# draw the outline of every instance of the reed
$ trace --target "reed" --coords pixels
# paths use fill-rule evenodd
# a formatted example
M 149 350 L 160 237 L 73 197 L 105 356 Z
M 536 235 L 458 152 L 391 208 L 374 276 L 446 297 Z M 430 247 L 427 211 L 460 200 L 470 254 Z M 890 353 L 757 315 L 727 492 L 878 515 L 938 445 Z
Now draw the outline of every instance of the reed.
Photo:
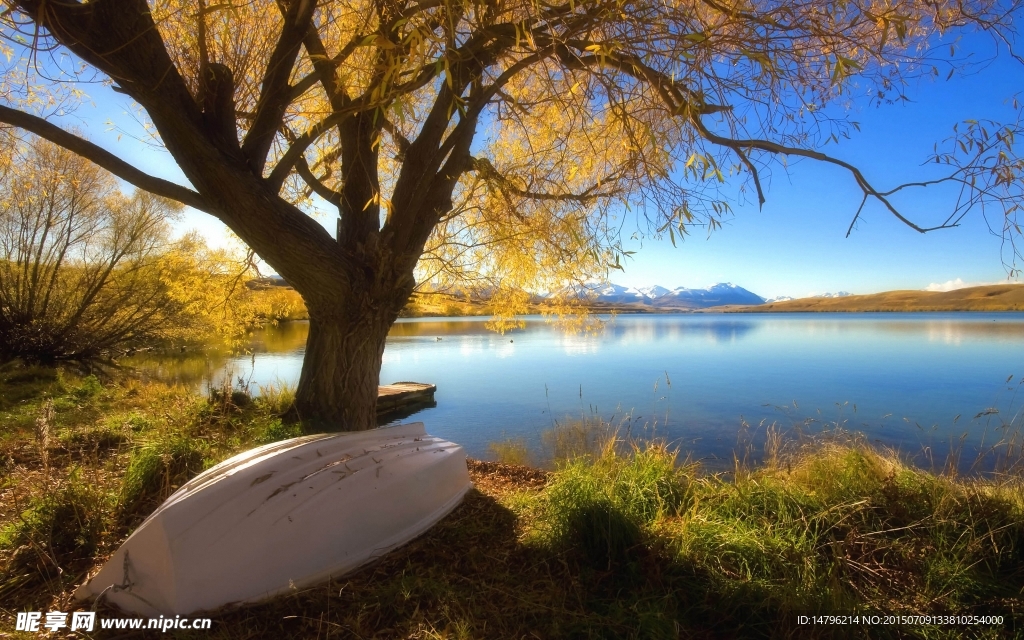
M 508 438 L 488 444 L 488 449 L 495 460 L 505 464 L 525 466 L 531 465 L 533 461 L 533 457 L 529 451 L 529 447 L 525 438 L 521 437 L 517 438 Z

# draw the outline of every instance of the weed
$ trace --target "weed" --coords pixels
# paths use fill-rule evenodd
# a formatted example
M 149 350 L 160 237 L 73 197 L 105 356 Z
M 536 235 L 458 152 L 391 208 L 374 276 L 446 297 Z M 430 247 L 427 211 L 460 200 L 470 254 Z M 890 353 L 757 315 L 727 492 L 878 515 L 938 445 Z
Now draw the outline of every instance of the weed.
M 98 378 L 94 375 L 88 375 L 83 379 L 79 385 L 71 389 L 71 394 L 78 399 L 86 399 L 94 397 L 102 391 L 103 387 Z
M 551 429 L 545 431 L 542 435 L 542 441 L 547 451 L 550 460 L 556 464 L 560 461 L 570 460 L 580 457 L 593 457 L 599 455 L 611 439 L 613 441 L 617 430 L 609 422 L 596 418 L 584 418 L 579 420 L 569 420 L 562 422 L 555 421 Z
M 42 467 L 44 485 L 48 485 L 50 476 L 49 451 L 51 440 L 51 426 L 54 416 L 53 401 L 47 400 L 42 405 L 35 421 L 35 436 Z
M 510 438 L 489 444 L 488 449 L 497 461 L 506 464 L 525 466 L 531 465 L 531 457 L 527 443 L 525 438 Z
M 262 385 L 258 386 L 259 394 L 255 399 L 256 406 L 260 411 L 274 415 L 279 415 L 283 414 L 290 408 L 294 401 L 295 395 L 295 387 L 281 382 L 276 384 Z
M 663 445 L 655 443 L 636 448 L 631 456 L 619 456 L 608 444 L 598 459 L 578 457 L 563 464 L 554 475 L 547 491 L 549 521 L 556 544 L 568 549 L 578 550 L 590 565 L 608 570 L 628 563 L 632 551 L 640 545 L 647 529 L 660 515 L 676 512 L 686 491 L 684 476 L 676 469 L 675 454 Z
M 123 518 L 137 518 L 140 511 L 145 511 L 170 495 L 173 491 L 203 470 L 208 464 L 206 456 L 210 446 L 202 440 L 175 432 L 164 434 L 157 434 L 133 452 L 123 478 L 118 505 Z
M 3 581 L 0 585 L 0 598 L 6 585 L 25 587 L 34 582 L 56 578 L 68 567 L 91 562 L 106 526 L 107 504 L 104 496 L 95 488 L 82 480 L 78 471 L 74 469 L 66 478 L 45 488 L 41 495 L 31 500 L 27 509 L 13 522 L 7 525 L 0 533 L 0 547 L 11 553 L 3 571 Z
M 275 418 L 262 425 L 258 425 L 254 430 L 252 436 L 252 442 L 257 445 L 270 443 L 297 437 L 303 435 L 302 430 L 302 425 L 299 423 L 294 423 L 284 424 L 280 418 Z

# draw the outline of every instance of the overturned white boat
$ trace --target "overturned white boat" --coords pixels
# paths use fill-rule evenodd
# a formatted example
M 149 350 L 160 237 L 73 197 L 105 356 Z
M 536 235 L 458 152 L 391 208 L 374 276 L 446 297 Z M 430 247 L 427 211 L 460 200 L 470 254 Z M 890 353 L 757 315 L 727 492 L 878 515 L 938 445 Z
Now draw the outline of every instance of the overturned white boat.
M 124 610 L 142 615 L 187 615 L 233 603 L 258 601 L 343 574 L 420 535 L 455 508 L 471 485 L 462 447 L 426 434 L 422 422 L 361 432 L 307 436 L 262 446 L 226 460 L 186 483 L 147 518 L 94 577 L 75 592 L 79 600 L 102 596 Z

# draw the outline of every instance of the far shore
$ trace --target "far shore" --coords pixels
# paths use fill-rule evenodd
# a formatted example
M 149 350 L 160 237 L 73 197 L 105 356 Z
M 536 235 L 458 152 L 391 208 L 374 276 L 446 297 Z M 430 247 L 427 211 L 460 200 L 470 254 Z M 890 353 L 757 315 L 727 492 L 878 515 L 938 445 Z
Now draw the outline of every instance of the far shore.
M 938 292 L 914 290 L 901 290 L 865 295 L 854 295 L 835 298 L 819 297 L 807 298 L 749 306 L 730 306 L 709 308 L 702 311 L 737 313 L 808 312 L 983 312 L 1024 311 L 1024 286 L 1013 284 L 1001 284 L 966 288 L 945 292 Z
M 796 313 L 833 312 L 867 313 L 944 312 L 1003 312 L 1024 311 L 1024 284 L 1002 284 L 966 288 L 945 292 L 902 290 L 863 295 L 853 295 L 835 298 L 827 297 L 813 297 L 754 305 L 727 305 L 702 308 L 663 307 L 641 304 L 591 304 L 586 310 L 593 314 L 623 314 L 738 313 Z M 403 318 L 461 317 L 493 316 L 493 309 L 487 300 L 475 299 L 469 300 L 452 295 L 439 293 L 414 294 L 399 316 Z M 300 311 L 292 313 L 281 321 L 308 320 L 304 307 Z M 543 314 L 548 308 L 541 304 L 529 306 L 528 314 Z
M 924 312 L 989 312 L 1024 311 L 1024 284 L 1001 284 L 964 288 L 946 292 L 938 292 L 915 290 L 900 290 L 872 294 L 837 297 L 814 297 L 746 306 L 728 305 L 703 308 L 658 307 L 639 304 L 593 304 L 588 309 L 589 313 L 602 314 L 747 313 L 817 312 L 881 313 Z M 457 302 L 448 298 L 448 305 L 423 303 L 428 296 L 424 296 L 410 305 L 402 317 L 422 317 L 459 315 L 468 316 L 491 315 L 491 308 L 484 302 Z M 541 314 L 543 307 L 538 305 L 530 311 Z

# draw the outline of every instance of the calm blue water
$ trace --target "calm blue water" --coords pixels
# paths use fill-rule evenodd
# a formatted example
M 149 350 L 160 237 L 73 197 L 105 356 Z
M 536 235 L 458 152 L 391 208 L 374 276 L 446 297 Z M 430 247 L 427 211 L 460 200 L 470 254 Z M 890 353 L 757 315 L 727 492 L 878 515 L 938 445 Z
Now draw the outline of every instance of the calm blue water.
M 430 432 L 462 444 L 471 456 L 488 457 L 488 443 L 507 438 L 525 438 L 532 447 L 540 447 L 541 433 L 557 421 L 594 416 L 669 439 L 713 466 L 731 465 L 733 452 L 750 440 L 757 444 L 768 423 L 789 430 L 815 431 L 837 424 L 928 462 L 928 451 L 940 467 L 952 440 L 965 436 L 964 459 L 1021 426 L 1024 394 L 1017 395 L 1018 377 L 1024 374 L 1024 313 L 918 313 L 910 314 L 714 314 L 624 315 L 607 320 L 598 335 L 571 335 L 537 317 L 527 318 L 526 328 L 501 335 L 486 330 L 483 318 L 405 319 L 395 325 L 386 348 L 381 383 L 410 380 L 437 384 L 436 405 L 411 418 L 425 422 Z M 306 326 L 294 323 L 265 336 L 265 352 L 230 362 L 231 371 L 261 384 L 298 381 Z M 993 407 L 1000 413 L 974 417 Z

